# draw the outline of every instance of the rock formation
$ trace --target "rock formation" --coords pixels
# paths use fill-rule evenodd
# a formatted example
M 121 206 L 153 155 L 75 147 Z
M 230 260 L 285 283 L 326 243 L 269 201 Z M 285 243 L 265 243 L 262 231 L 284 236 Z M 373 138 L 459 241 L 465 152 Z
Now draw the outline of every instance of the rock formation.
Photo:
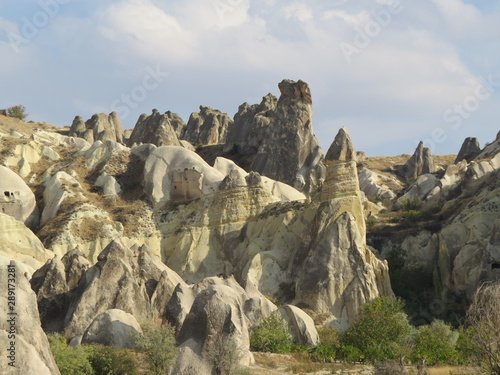
M 228 152 L 232 150 L 244 154 L 254 154 L 248 170 L 254 171 L 268 177 L 285 183 L 305 192 L 310 192 L 320 185 L 325 175 L 325 171 L 322 162 L 324 156 L 312 129 L 312 102 L 310 90 L 307 84 L 302 81 L 283 80 L 279 85 L 281 95 L 278 101 L 270 95 L 264 97 L 260 105 L 251 106 L 246 103 L 240 106 L 233 125 L 229 129 L 224 151 Z
M 99 344 L 112 347 L 116 349 L 129 348 L 135 348 L 134 334 L 142 333 L 142 330 L 134 316 L 118 309 L 110 309 L 98 315 L 84 332 L 82 338 L 82 344 Z
M 9 168 L 0 165 L 0 173 L 1 177 L 0 182 L 0 212 L 10 216 L 22 222 L 29 227 L 33 227 L 37 225 L 39 220 L 39 213 L 34 194 L 22 178 Z
M 114 142 L 123 143 L 123 126 L 116 112 L 113 112 L 108 115 L 102 113 L 93 115 L 90 119 L 85 122 L 83 120 L 80 116 L 76 116 L 72 124 L 69 132 L 69 136 L 84 138 L 87 142 L 92 143 L 98 140 L 105 141 L 109 140 Z
M 29 374 L 52 375 L 59 375 L 60 373 L 56 365 L 46 336 L 41 327 L 35 295 L 31 288 L 27 278 L 18 262 L 13 261 L 8 265 L 0 265 L 0 278 L 2 287 L 5 292 L 0 294 L 0 314 L 2 318 L 0 322 L 0 341 L 4 347 L 0 367 L 0 373 L 7 375 Z M 8 297 L 7 280 L 9 285 L 13 285 L 14 299 Z
M 415 180 L 419 176 L 423 174 L 432 173 L 436 172 L 436 167 L 433 160 L 430 149 L 423 146 L 423 142 L 420 142 L 417 147 L 413 155 L 409 159 L 402 169 L 402 173 L 403 177 L 407 180 Z
M 465 160 L 469 162 L 474 159 L 475 156 L 481 151 L 480 144 L 477 138 L 473 137 L 467 137 L 464 141 L 457 156 L 455 160 L 455 164 L 459 163 L 460 161 Z
M 134 144 L 149 143 L 159 146 L 166 146 L 170 145 L 177 146 L 181 146 L 178 136 L 182 132 L 185 125 L 181 118 L 177 115 L 171 112 L 167 112 L 164 114 L 159 113 L 155 108 L 149 116 L 144 114 L 140 116 L 128 141 L 128 146 L 133 146 Z
M 181 138 L 188 141 L 195 146 L 200 146 L 221 144 L 225 143 L 229 127 L 231 126 L 233 122 L 228 115 L 219 111 L 206 106 L 200 106 L 200 113 L 192 113 L 186 126 L 183 130 Z
M 279 310 L 285 320 L 288 324 L 294 338 L 294 341 L 299 345 L 310 347 L 316 346 L 320 344 L 320 340 L 313 319 L 298 307 L 291 305 L 285 305 Z

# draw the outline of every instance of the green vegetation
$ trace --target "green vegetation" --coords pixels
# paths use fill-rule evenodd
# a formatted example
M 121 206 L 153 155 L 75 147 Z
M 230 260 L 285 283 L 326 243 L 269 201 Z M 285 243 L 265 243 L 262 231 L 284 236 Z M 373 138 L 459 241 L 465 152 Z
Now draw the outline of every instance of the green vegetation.
M 457 356 L 456 345 L 459 336 L 458 332 L 454 331 L 451 327 L 442 321 L 437 320 L 428 325 L 420 327 L 416 335 L 415 342 L 414 352 L 412 355 L 414 361 L 418 361 L 423 364 L 427 364 L 434 365 L 438 363 L 453 363 Z
M 55 361 L 60 371 L 61 375 L 94 375 L 95 373 L 90 363 L 86 352 L 83 346 L 71 347 L 68 346 L 66 340 L 58 334 L 50 334 L 48 337 L 49 342 Z
M 264 319 L 258 327 L 251 333 L 250 342 L 251 350 L 255 351 L 279 353 L 287 353 L 291 351 L 293 340 L 287 324 L 279 314 L 278 312 L 273 312 L 268 318 Z
M 177 356 L 177 350 L 175 344 L 175 330 L 172 326 L 165 324 L 158 328 L 145 325 L 143 328 L 143 335 L 136 334 L 135 339 L 137 350 L 144 353 L 148 360 L 150 368 L 152 374 L 159 375 L 165 374 L 169 366 L 173 365 Z
M 8 116 L 11 117 L 19 119 L 23 121 L 28 115 L 28 114 L 25 107 L 21 105 L 16 105 L 9 107 L 6 111 Z
M 119 350 L 109 347 L 101 345 L 93 344 L 94 345 L 82 346 L 86 352 L 87 358 L 91 365 L 95 375 L 137 375 L 137 365 L 134 359 L 127 350 L 123 349 Z

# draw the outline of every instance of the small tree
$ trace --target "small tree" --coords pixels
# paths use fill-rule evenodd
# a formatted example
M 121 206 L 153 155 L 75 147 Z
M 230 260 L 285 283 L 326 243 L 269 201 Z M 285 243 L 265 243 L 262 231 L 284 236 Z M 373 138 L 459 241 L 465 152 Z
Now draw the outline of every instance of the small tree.
M 467 313 L 466 321 L 469 326 L 467 337 L 473 350 L 471 351 L 476 358 L 477 363 L 483 367 L 488 373 L 500 375 L 500 282 L 485 284 L 479 288 L 475 295 Z
M 251 333 L 250 340 L 251 350 L 263 352 L 284 353 L 290 352 L 293 341 L 290 331 L 287 324 L 279 314 L 279 312 L 273 312 L 270 316 L 263 320 L 257 328 Z
M 177 349 L 175 345 L 175 330 L 171 325 L 165 324 L 157 328 L 145 325 L 143 329 L 143 334 L 135 334 L 135 343 L 138 350 L 144 353 L 149 360 L 150 369 L 154 375 L 162 375 L 166 373 L 169 366 L 173 365 L 177 356 Z
M 453 331 L 451 327 L 442 321 L 436 320 L 429 325 L 419 327 L 415 340 L 415 348 L 413 356 L 418 362 L 419 360 L 421 366 L 425 366 L 427 364 L 433 365 L 437 363 L 448 363 L 454 359 L 456 355 L 455 347 L 459 336 L 458 332 Z
M 403 343 L 411 332 L 411 328 L 406 314 L 403 309 L 404 305 L 401 301 L 392 299 L 385 297 L 379 297 L 372 302 L 364 305 L 359 316 L 342 335 L 341 341 L 343 345 L 355 347 L 359 349 L 367 360 L 372 361 L 381 361 L 387 359 L 392 359 L 399 356 L 394 350 L 394 343 Z
M 82 346 L 78 346 L 74 348 L 67 345 L 65 338 L 58 334 L 50 334 L 48 337 L 49 344 L 54 357 L 54 359 L 60 371 L 61 375 L 93 375 L 94 373 L 93 369 Z
M 21 105 L 16 105 L 9 107 L 6 111 L 8 116 L 10 117 L 17 118 L 23 121 L 28 115 L 28 114 L 25 107 Z

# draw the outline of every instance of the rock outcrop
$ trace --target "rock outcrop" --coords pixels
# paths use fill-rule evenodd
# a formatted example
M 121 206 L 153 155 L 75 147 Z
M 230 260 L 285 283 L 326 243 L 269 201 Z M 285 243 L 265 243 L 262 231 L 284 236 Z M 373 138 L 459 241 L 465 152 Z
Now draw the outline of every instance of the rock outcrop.
M 288 324 L 296 343 L 303 346 L 312 347 L 316 346 L 320 344 L 320 339 L 313 320 L 310 316 L 298 307 L 291 305 L 285 305 L 280 309 L 280 313 Z
M 320 185 L 326 172 L 322 163 L 324 156 L 312 129 L 312 102 L 310 90 L 307 84 L 302 81 L 283 80 L 279 85 L 281 95 L 278 101 L 271 95 L 264 97 L 260 105 L 251 106 L 246 103 L 240 106 L 233 125 L 229 129 L 224 151 L 228 152 L 232 150 L 242 154 L 253 154 L 248 170 L 254 171 L 273 179 L 290 185 L 301 191 L 310 192 Z
M 457 156 L 455 160 L 455 165 L 463 160 L 469 162 L 474 159 L 475 156 L 481 151 L 480 144 L 477 138 L 473 137 L 467 137 L 464 141 Z
M 420 175 L 424 174 L 433 173 L 437 170 L 429 148 L 424 147 L 422 140 L 418 145 L 414 153 L 403 167 L 401 173 L 403 177 L 407 180 L 413 180 L 417 179 Z
M 38 224 L 39 218 L 39 213 L 34 194 L 22 178 L 9 168 L 0 165 L 0 213 L 8 215 L 22 222 L 27 226 L 33 228 Z
M 84 139 L 91 144 L 98 140 L 105 141 L 109 140 L 114 142 L 123 143 L 123 126 L 116 112 L 113 112 L 108 115 L 102 113 L 93 115 L 90 119 L 85 122 L 83 120 L 80 116 L 76 116 L 71 126 L 69 133 L 69 137 L 79 137 Z
M 142 330 L 134 316 L 119 309 L 110 309 L 98 315 L 84 332 L 82 338 L 82 344 L 99 344 L 112 347 L 116 349 L 131 348 L 135 348 L 135 338 L 134 334 L 142 333 Z
M 150 116 L 144 114 L 140 116 L 128 141 L 128 145 L 132 146 L 136 144 L 149 143 L 159 146 L 166 146 L 170 145 L 175 146 L 181 146 L 179 139 L 179 134 L 183 131 L 185 124 L 179 116 L 169 111 L 164 114 L 160 113 L 154 108 Z
M 201 146 L 221 144 L 225 144 L 229 126 L 230 127 L 233 122 L 228 115 L 219 111 L 206 106 L 200 106 L 200 113 L 193 112 L 190 117 L 186 127 L 183 130 L 181 137 L 182 139 L 186 140 L 195 146 Z
M 31 289 L 29 282 L 18 262 L 13 261 L 8 265 L 0 265 L 0 284 L 5 292 L 0 295 L 0 313 L 2 317 L 0 324 L 0 341 L 4 347 L 0 367 L 0 373 L 7 375 L 29 374 L 52 375 L 61 375 L 53 357 L 48 340 L 41 326 L 37 306 L 35 293 Z M 6 293 L 10 289 L 13 294 Z

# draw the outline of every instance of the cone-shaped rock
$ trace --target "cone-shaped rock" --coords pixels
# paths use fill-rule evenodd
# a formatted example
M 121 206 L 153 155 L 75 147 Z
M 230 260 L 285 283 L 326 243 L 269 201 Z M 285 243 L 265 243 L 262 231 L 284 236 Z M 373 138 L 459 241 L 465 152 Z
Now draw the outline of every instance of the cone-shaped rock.
M 420 141 L 413 155 L 409 159 L 402 169 L 402 173 L 404 177 L 408 180 L 418 178 L 421 174 L 433 173 L 437 170 L 429 148 L 424 147 L 422 141 Z
M 481 151 L 480 146 L 480 144 L 477 138 L 473 137 L 467 137 L 464 141 L 459 152 L 455 161 L 455 164 L 461 162 L 459 161 L 465 160 L 469 162 Z
M 356 161 L 356 151 L 346 128 L 344 127 L 339 130 L 336 136 L 328 151 L 325 159 L 328 161 L 334 160 L 339 161 Z

